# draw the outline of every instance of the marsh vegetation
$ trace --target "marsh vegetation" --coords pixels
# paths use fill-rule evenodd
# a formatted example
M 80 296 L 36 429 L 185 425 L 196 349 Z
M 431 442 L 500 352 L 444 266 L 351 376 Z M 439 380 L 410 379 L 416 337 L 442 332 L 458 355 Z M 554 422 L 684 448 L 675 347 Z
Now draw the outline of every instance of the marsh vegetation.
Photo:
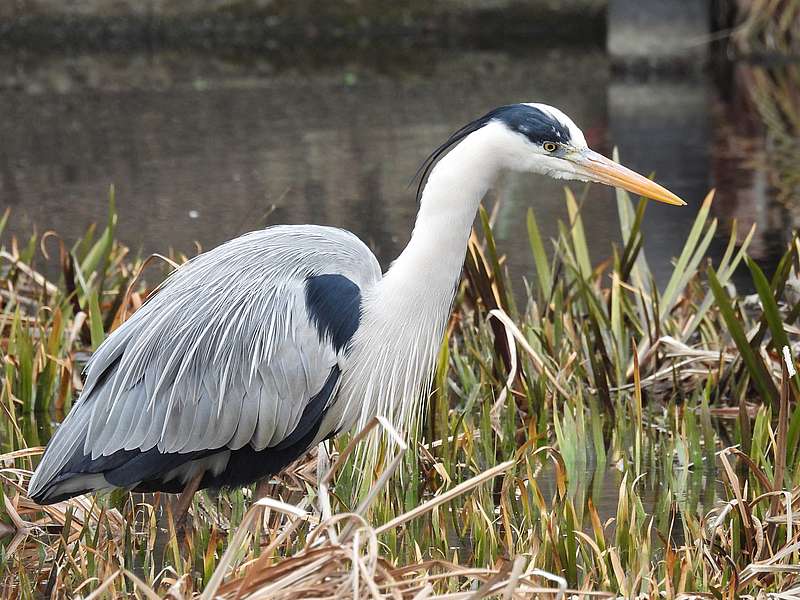
M 438 361 L 435 390 L 426 405 L 423 428 L 406 440 L 377 422 L 386 439 L 384 459 L 368 474 L 355 473 L 347 448 L 354 439 L 338 438 L 328 453 L 314 453 L 258 488 L 197 494 L 186 526 L 176 526 L 169 496 L 114 494 L 37 507 L 25 495 L 27 481 L 51 429 L 80 391 L 80 366 L 108 332 L 139 307 L 161 277 L 186 257 L 138 259 L 115 239 L 116 217 L 112 201 L 108 221 L 71 246 L 54 234 L 5 240 L 2 252 L 2 491 L 2 589 L 4 597 L 116 595 L 293 598 L 342 596 L 415 598 L 521 597 L 582 592 L 610 596 L 704 593 L 721 598 L 798 589 L 800 550 L 800 411 L 797 401 L 800 379 L 784 356 L 798 356 L 800 242 L 794 238 L 770 278 L 746 254 L 753 232 L 732 232 L 724 256 L 713 264 L 704 259 L 718 224 L 710 215 L 713 193 L 706 198 L 665 288 L 656 289 L 643 252 L 640 227 L 648 205 L 618 193 L 616 206 L 623 242 L 604 263 L 594 263 L 588 253 L 580 199 L 566 192 L 568 216 L 556 240 L 543 240 L 532 209 L 527 224 L 536 278 L 523 290 L 513 290 L 491 234 L 491 215 L 483 210 L 470 248 L 455 311 Z M 748 270 L 757 294 L 743 298 L 730 284 L 735 269 Z M 47 281 L 35 268 L 42 259 L 59 260 L 63 272 L 58 282 Z
M 356 472 L 351 453 L 360 436 L 341 437 L 258 487 L 196 494 L 186 523 L 177 523 L 171 496 L 114 493 L 38 507 L 26 497 L 27 483 L 44 445 L 81 390 L 81 367 L 106 335 L 137 310 L 164 277 L 188 257 L 178 252 L 145 258 L 124 246 L 113 200 L 106 219 L 75 242 L 54 232 L 10 235 L 8 211 L 0 218 L 0 594 L 4 598 L 77 597 L 201 598 L 385 598 L 676 597 L 800 597 L 800 377 L 794 372 L 800 352 L 800 244 L 795 232 L 777 242 L 779 260 L 761 266 L 750 258 L 763 230 L 717 219 L 711 192 L 701 206 L 665 277 L 643 249 L 649 206 L 618 192 L 614 208 L 620 240 L 596 252 L 587 239 L 595 232 L 582 189 L 564 194 L 565 216 L 550 240 L 540 210 L 527 213 L 525 258 L 529 282 L 513 277 L 492 233 L 498 211 L 493 203 L 479 215 L 450 324 L 440 351 L 433 392 L 424 406 L 421 430 L 405 436 L 376 421 L 372 433 L 384 435 L 384 455 L 367 473 Z M 797 221 L 799 120 L 797 67 L 790 63 L 769 67 L 741 65 L 736 72 L 762 125 L 763 136 L 753 150 L 734 121 L 721 135 L 760 166 L 769 165 L 768 178 L 790 232 Z M 736 35 L 748 48 L 789 49 L 797 2 L 786 2 L 786 19 L 758 19 L 759 9 L 782 3 L 743 2 L 754 9 Z M 720 203 L 740 193 L 750 208 L 763 180 L 754 174 L 747 182 L 721 175 Z

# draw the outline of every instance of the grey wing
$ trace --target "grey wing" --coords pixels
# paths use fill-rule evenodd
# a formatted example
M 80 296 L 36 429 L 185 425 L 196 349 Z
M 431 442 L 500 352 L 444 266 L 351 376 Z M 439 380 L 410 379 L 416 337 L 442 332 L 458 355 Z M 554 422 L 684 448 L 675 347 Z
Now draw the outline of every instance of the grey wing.
M 155 295 L 100 346 L 88 364 L 85 387 L 78 401 L 51 441 L 29 487 L 31 496 L 41 502 L 108 485 L 132 485 L 153 476 L 154 460 L 161 476 L 192 458 L 209 455 L 209 451 L 261 450 L 282 447 L 309 428 L 310 403 L 316 412 L 334 396 L 339 363 L 347 349 L 347 341 L 358 326 L 360 291 L 381 277 L 376 259 L 356 237 L 339 229 L 309 226 L 281 226 L 245 235 L 193 259 L 170 276 Z M 227 463 L 217 461 L 212 468 L 222 471 Z

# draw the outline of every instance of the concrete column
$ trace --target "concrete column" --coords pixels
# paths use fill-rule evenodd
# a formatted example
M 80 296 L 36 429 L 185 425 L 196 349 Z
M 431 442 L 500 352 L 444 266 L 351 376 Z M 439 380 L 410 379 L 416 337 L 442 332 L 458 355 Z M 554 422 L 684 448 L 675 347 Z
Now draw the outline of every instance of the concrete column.
M 711 21 L 710 0 L 609 0 L 608 13 L 607 50 L 617 66 L 670 66 L 678 63 L 686 67 L 703 66 L 708 58 L 708 44 L 704 41 L 710 33 Z

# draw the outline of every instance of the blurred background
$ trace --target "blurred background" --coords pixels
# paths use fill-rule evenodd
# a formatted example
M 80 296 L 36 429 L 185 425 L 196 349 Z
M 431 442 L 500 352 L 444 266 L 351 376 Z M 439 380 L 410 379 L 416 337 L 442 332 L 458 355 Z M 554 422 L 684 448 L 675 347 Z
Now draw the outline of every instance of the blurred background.
M 9 230 L 21 238 L 53 228 L 70 244 L 93 222 L 105 222 L 110 184 L 116 187 L 120 239 L 141 253 L 178 251 L 191 254 L 244 232 L 273 223 L 319 223 L 347 227 L 369 244 L 386 267 L 408 240 L 417 206 L 409 182 L 426 155 L 459 126 L 498 105 L 537 100 L 560 107 L 583 128 L 592 147 L 607 154 L 617 145 L 624 164 L 655 177 L 690 203 L 687 209 L 650 205 L 644 226 L 645 251 L 656 275 L 670 273 L 669 259 L 680 250 L 702 199 L 712 187 L 718 190 L 713 210 L 720 221 L 715 251 L 720 254 L 736 220 L 740 239 L 755 222 L 758 228 L 750 254 L 769 269 L 800 218 L 800 35 L 800 2 L 747 0 L 340 0 L 4 0 L 0 5 L 0 206 L 12 208 Z M 539 176 L 507 175 L 489 201 L 500 201 L 495 233 L 515 281 L 533 271 L 524 219 L 528 206 L 534 206 L 545 234 L 554 234 L 565 212 L 562 186 Z M 585 196 L 584 217 L 596 261 L 606 256 L 618 235 L 613 190 L 593 185 Z M 58 265 L 39 265 L 41 271 L 59 273 Z

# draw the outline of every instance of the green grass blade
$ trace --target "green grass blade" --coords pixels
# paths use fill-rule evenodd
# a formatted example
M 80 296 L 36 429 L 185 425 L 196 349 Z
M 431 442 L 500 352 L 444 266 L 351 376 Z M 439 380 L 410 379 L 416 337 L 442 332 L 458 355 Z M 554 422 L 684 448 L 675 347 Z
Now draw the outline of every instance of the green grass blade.
M 734 310 L 729 297 L 720 283 L 713 268 L 708 268 L 708 280 L 720 311 L 730 334 L 736 345 L 751 377 L 762 399 L 777 407 L 778 393 L 761 358 L 757 356 L 751 347 L 741 323 Z
M 533 256 L 540 288 L 545 299 L 552 289 L 552 277 L 548 258 L 545 250 L 540 231 L 533 208 L 529 208 L 527 215 L 527 226 L 530 246 Z
M 501 307 L 508 312 L 514 314 L 511 307 L 509 295 L 506 290 L 506 283 L 503 276 L 504 271 L 499 258 L 492 230 L 488 213 L 484 207 L 480 204 L 479 211 L 479 218 L 481 222 L 484 235 L 484 240 L 486 244 L 486 251 L 492 272 L 491 280 L 495 287 L 496 287 Z
M 675 268 L 662 296 L 662 300 L 659 316 L 662 320 L 672 307 L 672 305 L 680 290 L 680 284 L 694 255 L 707 220 L 714 194 L 711 191 L 706 197 L 700 209 L 688 236 L 685 244 L 676 264 Z
M 634 210 L 632 201 L 628 192 L 619 188 L 615 188 L 615 195 L 622 239 L 624 245 L 628 245 L 631 237 L 636 235 L 636 211 Z M 648 285 L 650 279 L 649 275 L 650 271 L 644 252 L 640 249 L 632 273 L 635 285 L 642 287 Z M 615 147 L 612 154 L 613 160 L 619 162 L 619 153 L 617 148 Z
M 755 288 L 761 302 L 763 313 L 771 332 L 773 341 L 773 345 L 776 351 L 780 352 L 784 346 L 789 346 L 789 341 L 783 326 L 783 323 L 769 283 L 761 268 L 750 257 L 746 257 L 746 263 L 751 273 Z
M 1 238 L 4 231 L 8 221 L 10 213 L 10 208 L 6 208 L 6 209 L 3 213 L 2 217 L 0 217 L 0 236 Z
M 109 261 L 109 258 L 113 245 L 118 216 L 115 207 L 114 188 L 112 187 L 110 192 L 109 205 L 109 217 L 107 225 L 100 237 L 93 245 L 80 265 L 80 269 L 86 278 L 99 267 L 104 271 Z
M 585 233 L 578 205 L 573 193 L 569 188 L 565 188 L 566 201 L 570 223 L 570 233 L 574 250 L 574 254 L 579 268 L 580 273 L 583 279 L 590 277 L 592 270 Z
M 730 263 L 725 265 L 724 271 L 722 267 L 724 260 L 720 263 L 718 273 L 718 280 L 722 286 L 726 285 L 742 260 L 746 256 L 746 251 L 752 241 L 756 227 L 754 223 L 739 250 L 734 258 Z M 684 329 L 682 339 L 686 340 L 693 334 L 711 306 L 714 300 L 713 293 L 709 290 L 688 327 Z M 729 248 L 735 241 L 735 230 L 731 235 L 729 243 Z
M 750 257 L 746 257 L 746 263 L 751 273 L 754 284 L 762 305 L 764 317 L 770 330 L 772 337 L 774 350 L 780 355 L 784 347 L 791 348 L 788 337 L 786 333 L 776 300 L 773 294 L 773 290 L 765 275 L 758 265 Z M 800 390 L 800 375 L 795 374 L 793 378 L 796 388 Z
M 95 290 L 91 290 L 88 297 L 91 341 L 93 350 L 97 349 L 104 339 L 103 322 L 101 310 L 99 304 L 99 293 Z

